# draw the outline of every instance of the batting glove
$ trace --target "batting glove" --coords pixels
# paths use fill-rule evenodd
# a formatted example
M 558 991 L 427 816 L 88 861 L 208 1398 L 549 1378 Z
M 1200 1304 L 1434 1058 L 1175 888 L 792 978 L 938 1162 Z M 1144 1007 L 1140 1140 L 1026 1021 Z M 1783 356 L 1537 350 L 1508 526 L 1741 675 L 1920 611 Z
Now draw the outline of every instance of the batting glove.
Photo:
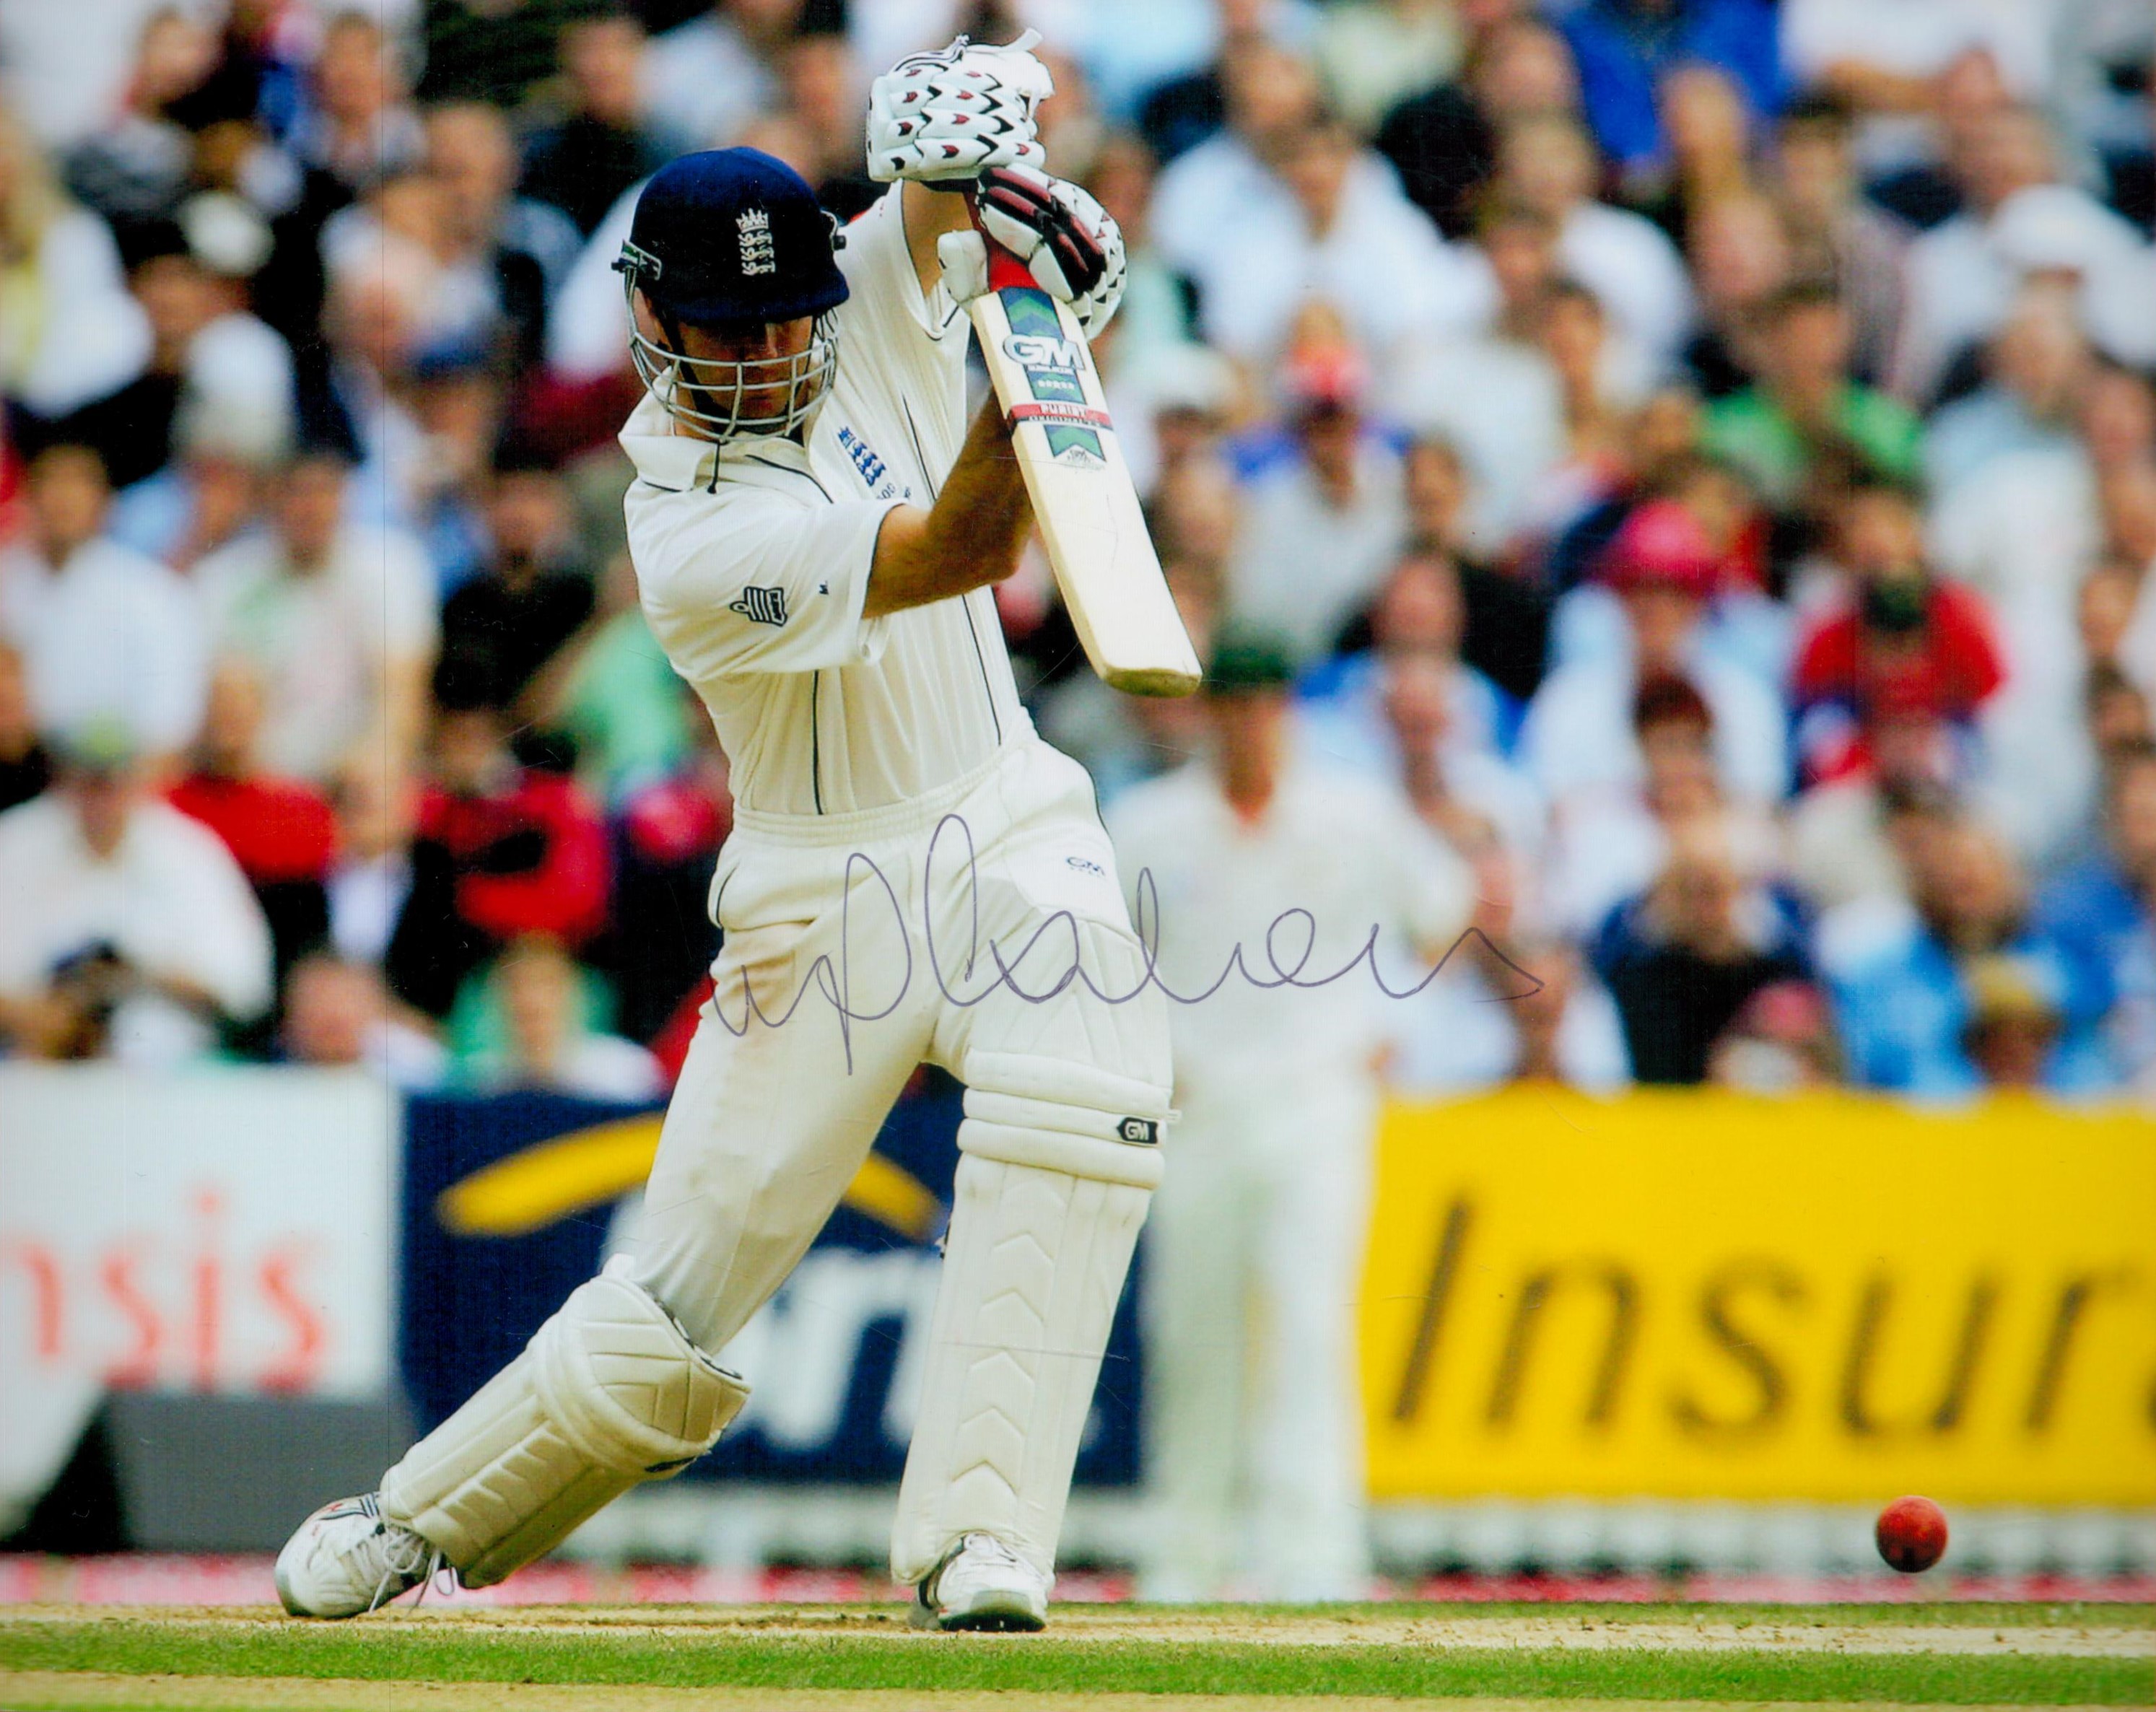
M 1091 194 L 1074 183 L 1055 179 L 1026 166 L 997 168 L 982 176 L 975 200 L 979 223 L 988 238 L 1017 255 L 1041 289 L 1070 304 L 1089 341 L 1109 324 L 1120 304 L 1127 273 L 1125 247 L 1118 225 Z
M 882 183 L 907 179 L 932 182 L 968 181 L 989 169 L 1016 164 L 1040 167 L 1046 160 L 1033 116 L 1038 102 L 1054 90 L 1048 69 L 1029 51 L 1040 36 L 1030 29 L 1007 46 L 973 45 L 963 35 L 945 49 L 908 57 L 874 81 L 865 134 L 869 176 Z

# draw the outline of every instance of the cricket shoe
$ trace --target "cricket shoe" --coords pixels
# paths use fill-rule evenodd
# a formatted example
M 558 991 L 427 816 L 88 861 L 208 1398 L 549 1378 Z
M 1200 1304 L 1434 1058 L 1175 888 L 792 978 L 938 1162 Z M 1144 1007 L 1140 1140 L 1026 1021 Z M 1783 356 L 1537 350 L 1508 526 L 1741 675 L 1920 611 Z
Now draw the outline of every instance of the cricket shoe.
M 909 1619 L 913 1627 L 947 1631 L 1034 1632 L 1044 1627 L 1051 1579 L 1029 1565 L 1001 1540 L 983 1531 L 965 1534 L 917 1586 L 916 1602 Z
M 295 1617 L 345 1618 L 372 1611 L 426 1581 L 443 1564 L 443 1554 L 412 1530 L 382 1517 L 377 1493 L 328 1504 L 309 1517 L 285 1545 L 276 1561 L 274 1580 L 285 1609 Z

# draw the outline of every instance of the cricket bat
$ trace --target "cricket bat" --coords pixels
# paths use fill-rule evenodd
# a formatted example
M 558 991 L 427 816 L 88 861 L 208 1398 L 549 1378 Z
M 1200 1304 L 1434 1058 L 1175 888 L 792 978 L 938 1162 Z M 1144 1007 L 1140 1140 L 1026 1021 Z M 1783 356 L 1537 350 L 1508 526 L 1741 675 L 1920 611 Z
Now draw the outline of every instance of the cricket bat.
M 983 234 L 988 244 L 990 290 L 968 305 L 992 384 L 1011 426 L 1013 443 L 1052 570 L 1088 659 L 1097 675 L 1116 689 L 1147 696 L 1181 696 L 1196 689 L 1201 669 L 1163 578 L 1086 340 L 1070 309 L 1035 284 L 1022 260 Z

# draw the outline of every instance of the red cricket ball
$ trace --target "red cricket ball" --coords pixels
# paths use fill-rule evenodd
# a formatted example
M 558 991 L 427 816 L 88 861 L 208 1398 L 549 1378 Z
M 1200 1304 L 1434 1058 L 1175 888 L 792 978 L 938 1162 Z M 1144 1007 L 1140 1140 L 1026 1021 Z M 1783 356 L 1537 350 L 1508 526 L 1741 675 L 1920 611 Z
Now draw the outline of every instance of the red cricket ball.
M 1883 1509 L 1876 1523 L 1875 1538 L 1881 1556 L 1895 1571 L 1913 1574 L 1929 1569 L 1943 1557 L 1948 1544 L 1948 1530 L 1946 1518 L 1938 1505 L 1928 1498 L 1912 1495 L 1898 1498 Z

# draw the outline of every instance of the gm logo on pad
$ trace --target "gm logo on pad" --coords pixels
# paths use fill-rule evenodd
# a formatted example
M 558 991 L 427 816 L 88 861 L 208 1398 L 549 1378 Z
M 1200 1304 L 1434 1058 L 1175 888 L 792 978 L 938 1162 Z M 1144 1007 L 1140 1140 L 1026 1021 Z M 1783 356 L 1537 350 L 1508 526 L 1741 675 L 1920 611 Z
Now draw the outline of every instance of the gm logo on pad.
M 1157 1121 L 1135 1117 L 1125 1117 L 1117 1125 L 1117 1134 L 1123 1141 L 1136 1145 L 1152 1145 L 1157 1144 L 1158 1126 Z

